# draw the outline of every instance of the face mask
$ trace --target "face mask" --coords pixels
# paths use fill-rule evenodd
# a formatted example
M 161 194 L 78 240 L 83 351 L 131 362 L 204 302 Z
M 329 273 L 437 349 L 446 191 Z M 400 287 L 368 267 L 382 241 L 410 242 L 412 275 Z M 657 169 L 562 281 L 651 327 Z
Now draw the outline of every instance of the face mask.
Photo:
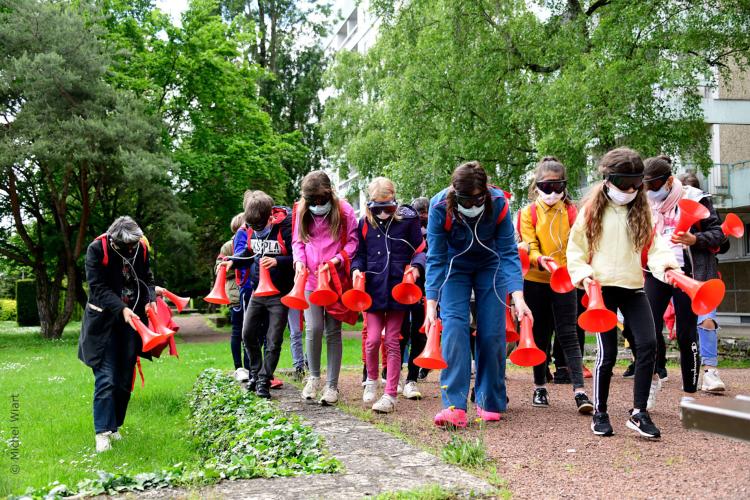
M 634 191 L 633 193 L 627 193 L 620 190 L 615 187 L 608 182 L 606 185 L 607 189 L 606 193 L 610 200 L 615 204 L 620 206 L 628 204 L 634 200 L 638 194 L 638 191 Z
M 559 201 L 564 197 L 564 192 L 558 193 L 553 192 L 548 194 L 538 189 L 537 190 L 538 196 L 546 205 L 551 206 L 555 205 Z
M 655 202 L 660 202 L 664 200 L 668 196 L 671 189 L 667 188 L 666 184 L 656 191 L 647 191 L 647 195 L 650 201 Z
M 483 204 L 479 206 L 474 206 L 470 208 L 465 208 L 459 204 L 457 207 L 459 213 L 468 218 L 473 218 L 477 217 L 482 214 L 485 208 Z
M 320 216 L 327 215 L 331 208 L 331 202 L 329 201 L 322 205 L 313 205 L 309 206 L 309 210 L 311 211 L 313 215 Z

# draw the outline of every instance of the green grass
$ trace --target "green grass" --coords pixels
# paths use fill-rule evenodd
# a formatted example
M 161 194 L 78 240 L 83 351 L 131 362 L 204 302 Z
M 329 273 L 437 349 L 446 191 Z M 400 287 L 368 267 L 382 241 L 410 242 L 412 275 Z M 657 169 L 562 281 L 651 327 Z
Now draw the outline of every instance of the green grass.
M 93 376 L 92 371 L 77 359 L 77 342 L 80 324 L 74 323 L 66 328 L 62 339 L 54 341 L 41 339 L 36 328 L 19 328 L 12 322 L 0 322 L 0 496 L 23 492 L 27 486 L 42 487 L 55 480 L 72 486 L 82 479 L 93 477 L 97 470 L 139 472 L 151 472 L 180 462 L 191 463 L 199 459 L 193 444 L 188 437 L 188 416 L 187 395 L 199 373 L 209 367 L 232 370 L 232 360 L 228 342 L 187 344 L 178 342 L 179 359 L 164 355 L 154 362 L 142 361 L 146 384 L 143 389 L 137 381 L 122 432 L 124 440 L 111 452 L 100 455 L 94 453 L 94 436 L 92 412 Z M 344 339 L 344 364 L 361 365 L 360 339 Z M 11 438 L 12 426 L 17 426 L 20 443 L 18 461 L 11 461 L 7 441 Z M 287 338 L 283 345 L 279 368 L 292 368 L 291 354 Z M 18 398 L 20 409 L 18 422 L 11 424 L 11 399 L 15 394 Z M 21 469 L 17 474 L 10 471 L 15 464 Z M 325 367 L 325 346 L 322 363 Z
M 377 500 L 446 500 L 460 498 L 456 493 L 450 490 L 446 489 L 439 485 L 430 485 L 412 489 L 382 493 L 374 498 Z

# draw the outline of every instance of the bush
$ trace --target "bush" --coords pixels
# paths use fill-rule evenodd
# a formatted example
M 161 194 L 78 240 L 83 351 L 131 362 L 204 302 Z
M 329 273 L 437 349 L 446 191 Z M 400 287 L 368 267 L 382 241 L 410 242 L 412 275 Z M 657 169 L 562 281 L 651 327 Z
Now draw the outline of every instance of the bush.
M 12 299 L 0 299 L 0 321 L 16 321 L 16 301 Z
M 40 322 L 36 299 L 36 285 L 35 280 L 31 279 L 16 280 L 16 308 L 17 322 L 19 326 L 39 326 Z

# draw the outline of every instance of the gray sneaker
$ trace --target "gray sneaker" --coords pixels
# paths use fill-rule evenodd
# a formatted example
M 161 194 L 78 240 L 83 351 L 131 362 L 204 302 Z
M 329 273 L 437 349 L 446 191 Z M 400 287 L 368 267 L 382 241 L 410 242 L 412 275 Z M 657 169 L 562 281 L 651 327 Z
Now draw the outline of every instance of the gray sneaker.
M 309 376 L 306 384 L 302 391 L 301 395 L 302 399 L 309 401 L 315 399 L 317 392 L 320 378 L 318 377 Z
M 328 386 L 324 389 L 322 396 L 319 401 L 320 404 L 324 406 L 333 405 L 338 402 L 339 394 L 338 389 Z

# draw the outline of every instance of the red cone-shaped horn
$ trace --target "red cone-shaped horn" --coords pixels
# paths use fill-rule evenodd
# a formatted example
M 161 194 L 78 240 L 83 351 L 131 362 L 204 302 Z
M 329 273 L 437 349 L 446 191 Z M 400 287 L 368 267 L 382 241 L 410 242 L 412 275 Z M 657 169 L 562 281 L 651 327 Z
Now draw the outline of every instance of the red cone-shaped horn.
M 566 293 L 572 291 L 574 288 L 566 266 L 559 266 L 556 261 L 552 260 L 546 261 L 546 265 L 551 274 L 550 286 L 555 293 Z
M 524 247 L 519 247 L 518 249 L 520 261 L 521 262 L 522 274 L 524 276 L 529 272 L 530 266 L 529 254 Z
M 230 301 L 226 293 L 226 288 L 225 290 L 227 268 L 225 266 L 221 266 L 217 273 L 216 279 L 212 290 L 208 296 L 204 297 L 204 301 L 216 304 L 224 304 L 222 305 L 230 304 Z
M 307 309 L 309 305 L 305 297 L 305 287 L 309 273 L 308 269 L 305 266 L 304 270 L 295 280 L 294 286 L 290 293 L 285 296 L 281 299 L 282 304 L 292 309 L 301 310 Z
M 719 279 L 713 279 L 703 282 L 695 280 L 681 273 L 678 273 L 670 270 L 666 272 L 667 279 L 675 286 L 685 292 L 691 299 L 693 312 L 697 315 L 707 314 L 718 307 L 724 297 L 725 289 L 724 283 Z
M 316 290 L 311 293 L 309 299 L 311 303 L 321 307 L 325 307 L 334 304 L 338 298 L 338 294 L 330 287 L 330 270 L 326 267 L 324 268 L 325 264 L 321 264 L 318 270 L 317 285 Z
M 680 211 L 679 219 L 674 232 L 678 234 L 686 232 L 695 222 L 702 220 L 708 217 L 710 213 L 706 207 L 695 201 L 687 199 L 681 199 L 678 204 Z
M 721 229 L 726 236 L 731 236 L 735 238 L 741 238 L 744 234 L 744 224 L 740 218 L 736 214 L 732 213 L 728 213 L 724 221 L 721 225 Z
M 271 296 L 276 295 L 280 293 L 273 283 L 271 278 L 269 269 L 260 265 L 259 274 L 259 282 L 257 288 L 253 291 L 253 295 L 260 297 Z
M 506 343 L 517 342 L 519 341 L 520 337 L 516 327 L 515 320 L 513 316 L 509 307 L 505 307 L 506 315 Z
M 442 329 L 442 321 L 438 318 L 427 332 L 427 342 L 422 352 L 418 357 L 414 359 L 414 364 L 426 369 L 444 369 L 448 366 L 443 357 L 441 351 L 440 340 Z
M 134 317 L 132 320 L 136 331 L 141 338 L 143 346 L 141 351 L 147 352 L 163 342 L 165 338 L 165 335 L 160 335 L 150 330 L 138 317 Z
M 175 332 L 166 326 L 163 321 L 159 316 L 153 309 L 149 308 L 146 312 L 150 322 L 149 327 L 152 331 L 159 335 L 165 336 L 174 335 Z
M 617 321 L 617 317 L 615 313 L 606 308 L 602 295 L 600 284 L 593 279 L 588 288 L 587 294 L 589 299 L 588 302 L 587 310 L 580 315 L 578 319 L 578 325 L 584 330 L 590 332 L 605 332 L 615 328 Z
M 189 302 L 191 298 L 187 297 L 180 297 L 173 293 L 168 290 L 164 289 L 164 296 L 172 302 L 175 306 L 178 312 L 182 312 Z
M 519 366 L 536 366 L 546 361 L 546 354 L 541 350 L 536 347 L 533 336 L 532 324 L 531 320 L 528 316 L 524 316 L 521 321 L 520 341 L 517 348 L 510 354 L 509 359 L 515 364 Z
M 362 272 L 353 280 L 353 288 L 349 290 L 342 295 L 342 303 L 349 309 L 353 311 L 361 312 L 369 308 L 372 304 L 372 299 L 370 295 L 365 292 L 365 276 Z
M 407 265 L 404 274 L 402 282 L 394 287 L 392 291 L 392 297 L 401 304 L 408 304 L 406 305 L 415 304 L 422 296 L 422 291 L 415 283 L 414 275 L 410 272 L 412 266 Z

